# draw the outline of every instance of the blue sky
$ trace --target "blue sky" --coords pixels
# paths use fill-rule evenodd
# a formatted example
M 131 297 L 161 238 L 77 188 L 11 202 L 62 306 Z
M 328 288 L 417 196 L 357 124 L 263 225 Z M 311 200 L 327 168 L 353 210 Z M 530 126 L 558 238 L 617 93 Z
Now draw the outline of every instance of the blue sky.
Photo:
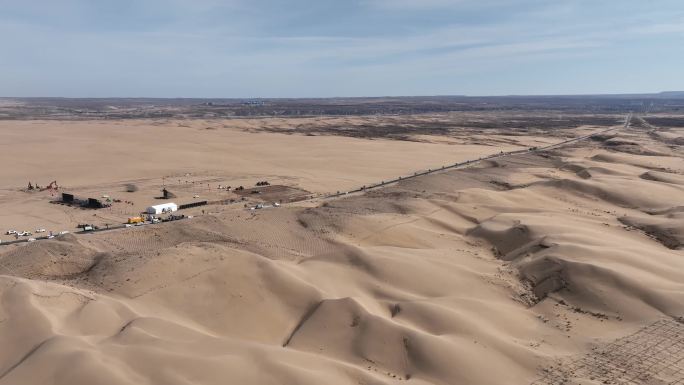
M 655 92 L 666 90 L 684 90 L 684 0 L 290 0 L 0 0 L 0 96 L 126 97 L 322 97 L 343 96 L 565 94 Z

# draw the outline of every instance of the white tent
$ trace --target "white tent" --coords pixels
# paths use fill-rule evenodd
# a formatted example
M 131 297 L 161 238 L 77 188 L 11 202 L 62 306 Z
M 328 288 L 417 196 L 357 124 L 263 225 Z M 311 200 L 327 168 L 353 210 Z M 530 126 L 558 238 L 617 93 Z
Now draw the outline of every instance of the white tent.
M 174 203 L 163 203 L 165 204 L 161 204 L 148 207 L 146 210 L 147 213 L 150 214 L 156 215 L 170 212 L 174 212 L 178 210 L 178 206 Z

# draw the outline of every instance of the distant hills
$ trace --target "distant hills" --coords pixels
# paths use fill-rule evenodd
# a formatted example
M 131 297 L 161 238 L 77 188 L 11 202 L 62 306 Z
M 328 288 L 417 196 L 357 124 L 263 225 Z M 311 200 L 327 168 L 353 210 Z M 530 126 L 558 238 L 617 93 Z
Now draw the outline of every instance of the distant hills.
M 240 98 L 234 97 L 230 98 L 162 97 L 96 97 L 92 98 L 70 97 L 24 97 L 0 96 L 0 100 L 22 101 L 34 104 L 42 104 L 51 105 L 63 103 L 100 103 L 110 101 L 118 101 L 114 104 L 130 104 L 134 105 L 145 104 L 183 105 L 198 104 L 211 105 L 215 103 L 222 104 L 262 104 L 254 101 L 271 101 L 328 102 L 338 102 L 342 101 L 353 102 L 365 102 L 394 100 L 417 101 L 455 99 L 484 99 L 491 98 L 495 99 L 508 98 L 632 98 L 684 98 L 684 91 L 664 91 L 656 93 L 595 94 L 521 94 L 476 96 L 460 94 L 436 95 L 401 96 L 338 97 L 311 97 L 289 98 L 285 97 L 277 98 L 270 97 L 256 98 L 252 97 Z
M 645 94 L 558 95 L 462 96 L 358 97 L 318 98 L 206 98 L 0 98 L 0 120 L 16 119 L 120 119 L 217 118 L 275 116 L 293 116 L 405 114 L 439 113 L 459 111 L 503 111 L 508 110 L 547 111 L 569 114 L 624 114 L 629 112 L 644 113 L 684 113 L 684 91 L 665 91 L 665 92 Z
M 684 91 L 663 91 L 658 94 L 659 96 L 663 96 L 669 98 L 684 98 Z

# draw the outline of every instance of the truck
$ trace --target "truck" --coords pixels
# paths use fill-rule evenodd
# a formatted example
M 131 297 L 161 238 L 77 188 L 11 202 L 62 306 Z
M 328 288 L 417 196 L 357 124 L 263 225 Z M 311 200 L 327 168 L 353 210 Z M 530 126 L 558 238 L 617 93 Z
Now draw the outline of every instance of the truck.
M 132 217 L 128 218 L 128 224 L 132 224 L 145 223 L 144 218 L 143 218 L 139 216 L 137 217 Z

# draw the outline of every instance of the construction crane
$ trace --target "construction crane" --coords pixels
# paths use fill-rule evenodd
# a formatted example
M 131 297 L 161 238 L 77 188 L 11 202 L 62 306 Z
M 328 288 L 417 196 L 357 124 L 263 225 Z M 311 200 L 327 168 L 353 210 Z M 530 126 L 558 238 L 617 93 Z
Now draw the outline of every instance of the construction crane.
M 48 186 L 40 190 L 42 191 L 51 190 L 51 192 L 57 192 L 59 188 L 59 187 L 56 181 L 52 181 Z

